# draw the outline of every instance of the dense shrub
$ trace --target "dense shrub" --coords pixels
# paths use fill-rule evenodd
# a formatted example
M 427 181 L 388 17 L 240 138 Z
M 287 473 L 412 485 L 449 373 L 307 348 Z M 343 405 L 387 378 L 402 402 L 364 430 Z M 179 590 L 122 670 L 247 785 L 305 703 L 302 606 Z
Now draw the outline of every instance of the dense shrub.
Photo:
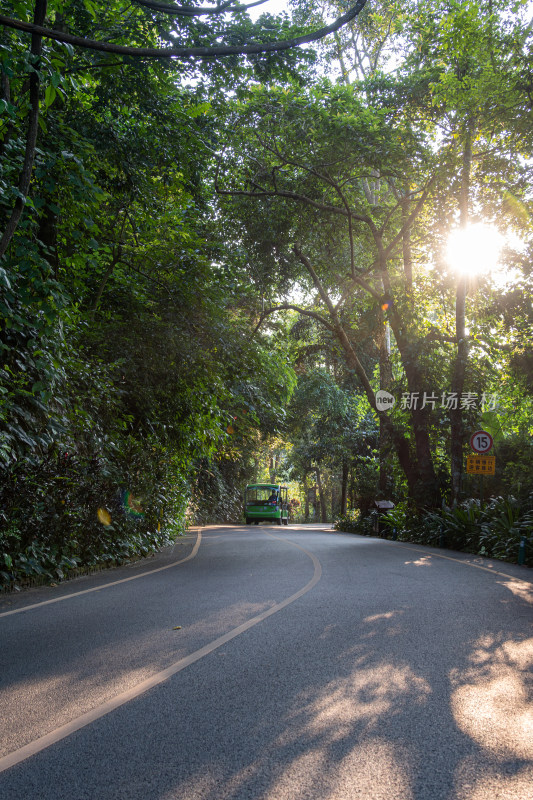
M 73 340 L 62 339 L 55 346 L 55 358 L 61 358 L 61 363 L 46 380 L 30 388 L 11 382 L 1 396 L 0 421 L 0 586 L 11 586 L 36 577 L 59 580 L 74 569 L 121 563 L 125 559 L 146 554 L 161 546 L 172 534 L 182 530 L 188 501 L 187 466 L 183 453 L 164 431 L 148 431 L 134 420 L 127 405 L 128 395 L 114 378 L 121 363 L 103 365 L 98 359 L 81 358 L 73 349 Z M 130 499 L 136 497 L 136 508 L 131 508 Z
M 195 521 L 200 524 L 205 524 L 217 522 L 239 522 L 243 515 L 243 495 L 241 486 L 246 484 L 246 480 L 242 478 L 239 463 L 231 460 L 221 461 L 205 459 L 198 465 L 196 475 L 193 494 L 192 514 Z
M 172 463 L 162 464 L 155 457 L 161 455 L 155 447 L 135 448 L 123 441 L 124 452 L 114 461 L 103 457 L 88 460 L 61 455 L 30 466 L 26 461 L 19 470 L 13 469 L 5 473 L 0 494 L 0 587 L 13 586 L 36 577 L 60 581 L 75 569 L 119 564 L 134 557 L 144 556 L 163 546 L 184 529 L 188 487 L 172 467 Z
M 345 532 L 371 536 L 376 535 L 377 512 L 372 512 L 366 516 L 361 513 L 359 509 L 351 509 L 344 514 L 338 516 L 335 520 L 335 529 Z
M 512 496 L 494 498 L 483 507 L 478 500 L 469 499 L 453 510 L 446 508 L 439 512 L 429 511 L 421 515 L 410 515 L 406 506 L 402 504 L 380 518 L 380 532 L 390 536 L 393 530 L 399 540 L 432 546 L 443 547 L 517 563 L 522 536 L 525 540 L 525 564 L 533 567 L 533 494 L 526 499 L 521 502 Z M 376 535 L 375 513 L 363 517 L 352 511 L 336 520 L 335 526 L 337 530 L 365 535 Z

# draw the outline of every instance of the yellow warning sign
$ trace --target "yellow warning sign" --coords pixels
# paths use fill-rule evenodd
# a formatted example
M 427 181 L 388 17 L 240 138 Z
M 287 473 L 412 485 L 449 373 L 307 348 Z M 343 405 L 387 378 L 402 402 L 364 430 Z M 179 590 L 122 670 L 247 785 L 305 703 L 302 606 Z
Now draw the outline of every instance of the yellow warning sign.
M 477 455 L 469 455 L 467 457 L 466 472 L 470 474 L 495 475 L 495 456 Z

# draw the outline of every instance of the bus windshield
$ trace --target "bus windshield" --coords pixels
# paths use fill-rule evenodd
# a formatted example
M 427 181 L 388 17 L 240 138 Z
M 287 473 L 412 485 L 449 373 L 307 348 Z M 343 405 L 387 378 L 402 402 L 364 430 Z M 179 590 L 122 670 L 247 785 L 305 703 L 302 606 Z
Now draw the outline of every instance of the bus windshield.
M 248 486 L 246 490 L 246 505 L 266 504 L 277 505 L 279 498 L 279 487 L 274 485 L 260 485 L 256 486 Z

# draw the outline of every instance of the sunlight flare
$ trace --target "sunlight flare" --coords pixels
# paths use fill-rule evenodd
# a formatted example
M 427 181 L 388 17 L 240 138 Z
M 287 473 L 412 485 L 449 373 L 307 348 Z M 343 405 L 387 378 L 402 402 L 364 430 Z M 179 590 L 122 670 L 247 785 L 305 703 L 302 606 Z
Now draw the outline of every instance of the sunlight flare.
M 476 223 L 453 231 L 449 236 L 446 251 L 447 261 L 454 270 L 466 276 L 472 276 L 478 274 L 491 272 L 497 268 L 505 239 L 495 226 L 484 223 Z

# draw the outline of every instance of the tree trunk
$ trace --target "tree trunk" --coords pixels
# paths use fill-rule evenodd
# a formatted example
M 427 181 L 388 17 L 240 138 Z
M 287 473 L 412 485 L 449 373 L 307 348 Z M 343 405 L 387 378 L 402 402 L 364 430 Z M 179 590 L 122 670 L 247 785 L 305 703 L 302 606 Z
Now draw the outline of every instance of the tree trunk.
M 408 440 L 396 426 L 387 412 L 377 412 L 383 434 L 396 450 L 400 465 L 406 477 L 409 496 L 416 504 L 424 506 L 433 506 L 437 503 L 438 491 L 427 428 L 428 420 L 428 410 L 415 409 L 412 413 L 415 445 L 413 454 Z M 377 411 L 375 395 L 367 374 L 341 323 L 333 303 L 308 259 L 295 246 L 294 251 L 308 271 L 329 313 L 332 324 L 329 328 L 342 347 L 348 368 L 354 372 L 361 382 L 363 389 L 372 408 Z M 387 314 L 393 330 L 407 378 L 409 392 L 423 392 L 422 382 L 418 367 L 417 343 L 408 343 L 402 333 L 402 321 L 393 304 Z M 380 271 L 383 276 L 385 293 L 389 294 L 387 269 L 385 260 Z
M 349 477 L 349 465 L 348 460 L 344 459 L 342 466 L 341 490 L 340 513 L 341 515 L 345 515 L 347 510 L 348 479 Z
M 412 481 L 409 485 L 410 496 L 419 505 L 433 507 L 438 506 L 440 502 L 440 494 L 433 462 L 433 456 L 429 434 L 429 417 L 431 409 L 431 403 L 427 396 L 424 408 L 424 393 L 429 388 L 424 384 L 423 376 L 418 365 L 418 343 L 407 342 L 401 332 L 400 326 L 396 324 L 394 329 L 396 341 L 406 375 L 409 398 L 414 398 L 410 408 L 411 424 L 411 429 L 413 433 L 414 455 L 410 459 L 409 464 L 413 472 Z
M 379 363 L 380 385 L 380 390 L 390 391 L 392 384 L 392 367 L 390 359 L 390 327 L 388 322 L 383 319 L 383 313 L 379 313 L 379 320 L 380 327 L 379 336 L 379 345 L 380 359 Z M 379 493 L 383 498 L 387 492 L 387 488 L 389 475 L 386 462 L 387 457 L 391 444 L 384 422 L 384 414 L 380 414 L 379 421 Z
M 465 275 L 460 275 L 458 283 L 456 301 L 456 332 L 457 350 L 451 389 L 452 393 L 456 394 L 457 407 L 450 409 L 451 448 L 451 500 L 452 506 L 456 506 L 460 498 L 462 472 L 463 468 L 463 441 L 464 437 L 463 422 L 463 412 L 461 406 L 461 395 L 464 389 L 465 376 L 469 350 L 469 345 L 466 335 L 466 309 L 467 279 Z M 472 122 L 468 121 L 466 131 L 461 179 L 460 212 L 460 225 L 463 229 L 468 225 L 469 214 L 470 179 L 472 160 Z
M 25 198 L 29 191 L 33 167 L 38 130 L 39 110 L 40 68 L 40 58 L 42 51 L 42 37 L 34 32 L 32 36 L 30 52 L 33 58 L 33 70 L 30 74 L 29 85 L 30 108 L 24 160 L 19 179 L 18 189 L 20 194 L 16 199 L 12 213 L 0 241 L 0 260 L 4 256 L 10 244 L 19 222 L 25 205 Z M 36 0 L 33 23 L 42 27 L 45 19 L 47 7 L 47 0 Z
M 319 500 L 321 512 L 321 522 L 326 524 L 327 520 L 327 513 L 326 502 L 323 488 L 321 478 L 321 473 L 319 468 L 317 466 L 316 470 L 316 477 L 319 494 Z
M 403 262 L 405 281 L 408 295 L 412 295 L 413 281 L 412 256 L 411 245 L 411 231 L 407 224 L 409 216 L 409 212 L 410 200 L 407 196 L 402 199 L 401 205 L 402 215 L 402 226 L 404 229 L 402 240 Z
M 356 479 L 354 473 L 354 468 L 350 469 L 349 482 L 350 509 L 351 510 L 355 510 L 357 501 L 356 492 Z

